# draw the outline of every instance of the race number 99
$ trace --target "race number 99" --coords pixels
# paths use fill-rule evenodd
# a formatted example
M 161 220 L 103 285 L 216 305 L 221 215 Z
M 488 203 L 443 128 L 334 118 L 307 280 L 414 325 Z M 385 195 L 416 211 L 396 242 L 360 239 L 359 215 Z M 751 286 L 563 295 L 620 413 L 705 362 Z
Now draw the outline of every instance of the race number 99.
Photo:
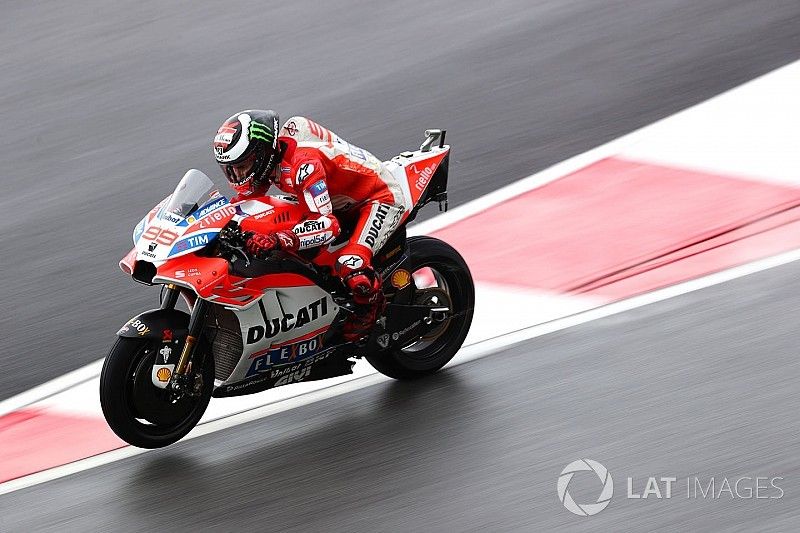
M 178 238 L 178 234 L 169 230 L 160 228 L 156 226 L 150 226 L 142 236 L 142 238 L 153 241 L 159 244 L 166 245 L 171 245 Z

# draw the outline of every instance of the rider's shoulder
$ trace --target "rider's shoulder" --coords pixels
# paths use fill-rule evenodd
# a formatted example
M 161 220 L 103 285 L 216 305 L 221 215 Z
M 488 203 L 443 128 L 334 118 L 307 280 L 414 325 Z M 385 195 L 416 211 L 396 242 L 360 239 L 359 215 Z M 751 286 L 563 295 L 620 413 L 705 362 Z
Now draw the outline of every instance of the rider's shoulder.
M 310 119 L 303 116 L 291 116 L 283 125 L 279 132 L 279 137 L 287 137 L 293 139 L 298 142 L 329 142 L 333 135 L 329 130 Z

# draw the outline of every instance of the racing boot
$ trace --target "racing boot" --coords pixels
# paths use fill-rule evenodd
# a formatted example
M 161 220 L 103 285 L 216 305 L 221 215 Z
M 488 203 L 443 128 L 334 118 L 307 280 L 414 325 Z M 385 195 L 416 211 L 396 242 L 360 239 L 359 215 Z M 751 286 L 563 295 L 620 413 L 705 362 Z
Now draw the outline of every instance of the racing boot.
M 343 325 L 343 337 L 346 341 L 355 342 L 369 335 L 384 307 L 385 298 L 381 288 L 382 284 L 379 276 L 373 269 L 357 271 L 344 279 L 345 284 L 352 292 L 354 301 L 353 312 Z

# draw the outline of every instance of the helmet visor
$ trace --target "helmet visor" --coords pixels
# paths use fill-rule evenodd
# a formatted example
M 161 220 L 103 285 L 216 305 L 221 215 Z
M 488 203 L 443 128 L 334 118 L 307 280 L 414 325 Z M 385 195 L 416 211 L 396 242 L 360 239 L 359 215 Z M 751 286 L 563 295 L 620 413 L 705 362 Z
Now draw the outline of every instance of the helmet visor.
M 251 175 L 256 159 L 256 153 L 253 152 L 243 160 L 234 164 L 220 164 L 221 167 L 226 177 L 231 184 L 237 185 L 242 183 Z

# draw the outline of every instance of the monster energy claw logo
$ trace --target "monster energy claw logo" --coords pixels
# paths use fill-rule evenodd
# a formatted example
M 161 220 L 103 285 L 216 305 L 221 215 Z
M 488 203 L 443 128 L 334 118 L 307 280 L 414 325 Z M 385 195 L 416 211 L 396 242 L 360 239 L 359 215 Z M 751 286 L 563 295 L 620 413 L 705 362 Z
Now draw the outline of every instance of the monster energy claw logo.
M 272 142 L 274 138 L 274 134 L 263 124 L 253 121 L 251 121 L 249 129 L 249 135 L 250 139 L 256 139 L 261 140 L 267 142 Z

